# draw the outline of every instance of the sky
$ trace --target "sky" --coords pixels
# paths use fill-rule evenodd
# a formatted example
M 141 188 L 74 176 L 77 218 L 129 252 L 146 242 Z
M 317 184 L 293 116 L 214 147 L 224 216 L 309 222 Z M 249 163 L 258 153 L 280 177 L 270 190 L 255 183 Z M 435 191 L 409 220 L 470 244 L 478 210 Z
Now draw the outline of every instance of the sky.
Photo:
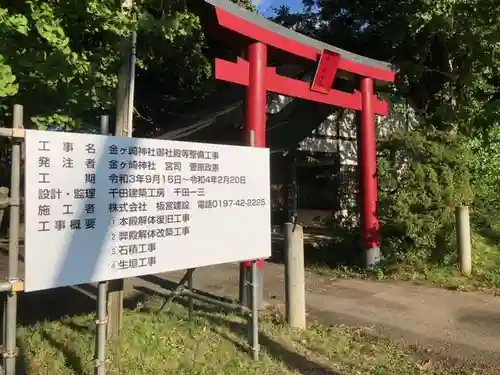
M 274 7 L 278 7 L 282 5 L 288 5 L 291 9 L 293 11 L 300 10 L 302 7 L 302 0 L 252 0 L 252 1 L 258 8 L 259 12 L 264 13 L 268 13 L 270 9 Z

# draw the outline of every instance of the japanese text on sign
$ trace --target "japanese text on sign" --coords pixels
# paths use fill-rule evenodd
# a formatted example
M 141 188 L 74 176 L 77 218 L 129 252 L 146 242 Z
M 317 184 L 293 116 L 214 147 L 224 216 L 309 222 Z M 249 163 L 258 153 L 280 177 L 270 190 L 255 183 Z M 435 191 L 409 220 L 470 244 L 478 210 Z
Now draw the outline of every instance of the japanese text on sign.
M 270 257 L 270 212 L 269 153 L 267 149 L 146 139 L 135 139 L 105 136 L 27 130 L 26 135 L 26 222 L 25 251 L 26 265 L 25 290 L 29 291 L 157 273 L 250 259 Z

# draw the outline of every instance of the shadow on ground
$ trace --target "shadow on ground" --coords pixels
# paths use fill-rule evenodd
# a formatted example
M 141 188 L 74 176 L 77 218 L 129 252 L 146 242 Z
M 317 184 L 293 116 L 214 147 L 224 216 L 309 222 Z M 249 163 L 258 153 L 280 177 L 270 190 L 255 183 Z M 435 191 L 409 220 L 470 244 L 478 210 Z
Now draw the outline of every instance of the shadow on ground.
M 304 235 L 304 258 L 306 266 L 325 266 L 333 268 L 343 266 L 348 266 L 355 267 L 362 266 L 363 262 L 362 250 L 359 244 L 359 239 L 356 235 L 343 233 L 333 237 L 308 233 L 307 237 Z M 274 235 L 272 243 L 272 256 L 266 260 L 278 264 L 284 264 L 285 260 L 285 244 L 282 235 Z
M 96 303 L 97 288 L 92 285 L 80 285 L 80 286 L 60 288 L 23 294 L 19 294 L 18 299 L 18 326 L 29 326 L 44 322 L 53 321 L 57 321 L 69 317 L 88 314 L 95 314 L 97 308 Z M 73 370 L 75 374 L 84 374 L 83 368 L 80 358 L 66 348 L 64 344 L 59 342 L 44 331 L 42 334 L 49 343 L 66 357 L 68 366 Z M 16 375 L 27 375 L 24 344 L 18 340 L 17 345 L 19 349 L 18 359 L 16 362 Z M 136 308 L 147 296 L 143 294 L 137 294 L 132 297 L 125 300 L 124 303 L 125 308 L 132 309 Z M 88 332 L 86 326 L 84 331 Z M 70 327 L 74 329 L 78 327 Z
M 259 340 L 260 344 L 268 355 L 278 361 L 282 361 L 288 368 L 304 375 L 316 374 L 329 375 L 342 375 L 333 370 L 313 361 L 298 353 L 292 351 L 260 331 Z M 211 323 L 209 328 L 226 339 L 230 341 L 241 350 L 248 352 L 248 348 L 243 347 L 237 340 L 223 332 L 222 328 L 227 328 L 239 336 L 247 338 L 248 332 L 248 326 L 244 324 L 231 321 L 221 316 L 215 316 L 211 314 L 228 311 L 214 305 L 202 304 L 194 304 L 194 310 L 201 315 Z M 147 276 L 144 279 L 160 287 L 172 290 L 177 286 L 177 283 L 169 280 L 161 279 L 155 276 Z M 138 286 L 134 288 L 142 294 L 157 297 L 165 298 L 166 294 L 142 286 Z M 226 298 L 197 290 L 196 292 L 215 299 L 227 302 L 231 300 Z M 188 308 L 188 303 L 185 297 L 177 297 L 174 302 Z
M 33 325 L 40 322 L 49 321 L 55 321 L 67 317 L 79 315 L 95 313 L 97 306 L 96 300 L 97 290 L 95 286 L 86 284 L 72 287 L 67 287 L 35 292 L 20 294 L 18 304 L 18 324 L 23 326 L 28 325 Z M 137 304 L 143 301 L 144 296 L 137 295 L 124 301 L 125 308 L 135 308 Z
M 290 369 L 304 375 L 318 374 L 327 375 L 342 375 L 337 372 L 321 364 L 315 362 L 298 353 L 292 351 L 260 331 L 259 342 L 269 356 L 278 361 L 282 362 Z M 240 346 L 241 351 L 246 349 L 241 347 L 238 342 L 224 332 L 221 332 L 221 327 L 227 327 L 233 332 L 243 337 L 247 337 L 248 327 L 244 324 L 232 322 L 220 317 L 206 314 L 206 310 L 205 306 L 197 305 L 197 311 L 201 312 L 204 316 L 211 324 L 210 329 L 221 335 L 226 339 L 233 342 L 235 345 Z
M 91 313 L 95 312 L 95 295 L 97 291 L 95 287 L 90 285 L 85 285 L 72 288 L 63 288 L 46 291 L 29 293 L 21 296 L 19 303 L 19 323 L 23 325 L 30 325 L 45 321 L 54 321 L 69 316 Z M 262 332 L 259 338 L 260 344 L 267 354 L 276 360 L 281 361 L 289 368 L 305 375 L 315 374 L 332 375 L 341 375 L 336 372 L 303 356 L 285 347 Z M 221 308 L 212 305 L 202 304 L 194 304 L 195 311 L 210 323 L 209 328 L 226 339 L 230 341 L 242 351 L 248 351 L 248 348 L 243 347 L 237 340 L 226 333 L 223 328 L 229 329 L 237 335 L 245 338 L 249 329 L 245 324 L 232 322 L 221 316 L 214 316 L 213 313 L 224 312 Z M 79 357 L 64 344 L 46 332 L 42 332 L 43 338 L 64 355 L 68 368 L 78 375 L 84 375 L 84 367 Z M 143 286 L 135 286 L 136 293 L 134 298 L 126 301 L 126 308 L 136 308 L 139 303 L 145 301 L 152 296 L 165 298 L 166 295 L 157 290 L 150 289 Z M 163 279 L 153 275 L 147 275 L 143 279 L 160 287 L 171 290 L 179 284 L 173 281 Z M 23 342 L 17 342 L 20 349 L 17 371 L 17 375 L 27 375 Z M 82 334 L 89 334 L 89 326 L 80 326 L 67 320 L 66 325 L 73 330 Z M 175 302 L 186 307 L 188 303 L 184 297 L 175 298 Z M 198 291 L 210 297 L 226 301 L 231 301 L 229 299 Z
M 479 234 L 485 238 L 491 246 L 498 246 L 500 243 L 500 233 L 498 233 L 495 229 L 490 226 L 486 226 L 477 230 Z

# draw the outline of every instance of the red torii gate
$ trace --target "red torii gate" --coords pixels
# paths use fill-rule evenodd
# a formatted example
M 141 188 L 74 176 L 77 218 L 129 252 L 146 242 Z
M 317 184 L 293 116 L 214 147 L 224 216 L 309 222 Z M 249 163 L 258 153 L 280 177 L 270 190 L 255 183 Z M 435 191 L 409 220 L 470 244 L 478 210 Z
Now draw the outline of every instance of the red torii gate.
M 281 26 L 253 13 L 249 12 L 226 0 L 204 0 L 215 11 L 216 25 L 209 30 L 225 33 L 247 45 L 247 60 L 238 57 L 236 63 L 216 58 L 215 63 L 215 79 L 247 86 L 246 119 L 245 132 L 248 143 L 253 132 L 256 147 L 266 147 L 266 92 L 271 92 L 297 98 L 328 104 L 361 112 L 361 122 L 359 138 L 358 159 L 362 195 L 361 204 L 361 223 L 363 246 L 367 253 L 367 262 L 369 267 L 377 263 L 380 257 L 380 239 L 377 209 L 378 191 L 376 169 L 376 148 L 375 115 L 387 116 L 390 106 L 374 94 L 374 80 L 389 82 L 394 82 L 395 74 L 389 64 L 357 55 L 323 43 Z M 316 73 L 311 83 L 279 75 L 274 68 L 268 66 L 268 55 L 270 47 L 274 51 L 288 54 L 317 63 Z M 338 70 L 360 76 L 360 88 L 353 93 L 332 89 Z

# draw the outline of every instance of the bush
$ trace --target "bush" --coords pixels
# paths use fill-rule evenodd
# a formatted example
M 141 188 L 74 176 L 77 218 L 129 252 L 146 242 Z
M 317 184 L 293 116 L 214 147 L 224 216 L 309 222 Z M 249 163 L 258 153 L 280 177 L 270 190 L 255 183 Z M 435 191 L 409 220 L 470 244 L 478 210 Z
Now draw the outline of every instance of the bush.
M 471 165 L 471 176 L 474 192 L 474 218 L 473 222 L 478 230 L 491 230 L 500 220 L 500 125 L 495 125 L 485 131 L 474 136 L 469 142 L 469 146 L 473 157 Z
M 454 228 L 454 209 L 459 205 L 470 204 L 472 199 L 472 191 L 470 187 L 469 168 L 472 159 L 467 145 L 463 138 L 441 131 L 424 131 L 394 132 L 379 143 L 378 171 L 379 175 L 379 212 L 382 228 L 382 249 L 386 263 L 409 263 L 414 265 L 429 263 L 447 263 L 455 260 L 453 248 Z

